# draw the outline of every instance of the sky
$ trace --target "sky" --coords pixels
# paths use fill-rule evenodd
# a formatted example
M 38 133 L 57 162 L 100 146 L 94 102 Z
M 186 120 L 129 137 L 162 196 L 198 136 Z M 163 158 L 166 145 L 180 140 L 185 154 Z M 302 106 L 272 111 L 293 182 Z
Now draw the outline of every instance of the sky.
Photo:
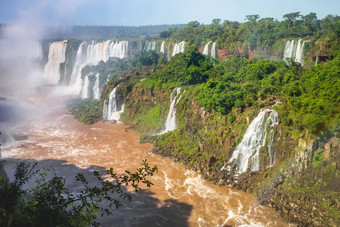
M 305 15 L 311 12 L 316 12 L 319 19 L 324 18 L 327 14 L 340 15 L 340 0 L 236 0 L 0 0 L 0 23 L 5 23 L 9 24 L 14 23 L 19 20 L 29 23 L 37 23 L 45 25 L 115 25 L 132 26 L 149 25 L 172 24 L 186 24 L 191 21 L 196 21 L 209 25 L 214 18 L 219 18 L 223 21 L 228 20 L 244 22 L 246 15 L 259 14 L 261 18 L 270 17 L 281 20 L 284 14 L 294 12 L 300 12 Z

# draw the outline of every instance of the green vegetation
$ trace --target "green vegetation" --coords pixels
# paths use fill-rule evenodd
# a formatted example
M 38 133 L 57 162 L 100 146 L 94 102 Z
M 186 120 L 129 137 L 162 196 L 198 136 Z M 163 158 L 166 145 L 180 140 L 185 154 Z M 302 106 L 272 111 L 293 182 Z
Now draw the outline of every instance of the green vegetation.
M 210 62 L 208 58 L 197 51 L 195 46 L 190 46 L 182 53 L 178 54 L 171 59 L 161 70 L 159 70 L 152 74 L 151 78 L 161 83 L 172 83 L 178 85 L 178 86 L 183 85 L 190 85 L 205 82 L 208 77 L 208 73 L 207 75 L 208 70 L 212 68 L 212 62 Z
M 122 199 L 132 200 L 132 194 L 124 189 L 124 186 L 132 185 L 136 192 L 141 189 L 139 184 L 145 184 L 148 188 L 154 184 L 147 178 L 153 175 L 157 168 L 156 166 L 152 167 L 144 160 L 141 167 L 134 173 L 129 171 L 122 175 L 115 173 L 111 167 L 106 173 L 110 178 L 103 177 L 96 171 L 92 172 L 97 181 L 96 186 L 91 186 L 83 174 L 78 174 L 75 178 L 77 182 L 81 183 L 83 189 L 78 193 L 71 193 L 65 186 L 65 181 L 63 177 L 59 177 L 55 175 L 49 180 L 46 171 L 42 172 L 36 180 L 36 186 L 27 190 L 23 187 L 27 181 L 40 171 L 35 164 L 19 163 L 15 173 L 15 178 L 13 182 L 6 182 L 0 178 L 0 225 L 5 226 L 98 226 L 96 219 L 99 213 L 108 214 L 112 213 L 111 208 L 112 206 L 117 208 L 122 205 Z M 105 207 L 100 203 L 104 201 L 108 204 Z
M 67 106 L 70 112 L 73 114 L 76 119 L 83 123 L 88 124 L 92 124 L 101 120 L 102 118 L 102 109 L 100 109 L 100 100 L 95 100 L 83 99 L 85 100 L 78 99 L 74 99 L 69 102 Z
M 209 40 L 216 41 L 219 48 L 226 47 L 233 51 L 233 47 L 238 46 L 242 46 L 245 48 L 256 49 L 256 47 L 266 48 L 276 46 L 278 40 L 299 38 L 306 37 L 313 37 L 313 41 L 323 37 L 328 37 L 327 43 L 332 47 L 329 53 L 334 53 L 334 50 L 339 49 L 338 40 L 340 24 L 340 16 L 329 15 L 318 21 L 316 14 L 312 12 L 306 15 L 301 15 L 299 11 L 283 15 L 283 22 L 273 18 L 262 18 L 258 15 L 248 15 L 244 18 L 248 21 L 244 23 L 226 20 L 221 23 L 221 19 L 214 19 L 211 24 L 207 25 L 201 24 L 196 21 L 189 22 L 184 28 L 170 28 L 166 31 L 160 33 L 160 38 L 170 38 L 173 40 L 186 40 L 191 45 L 193 44 L 197 46 L 205 45 Z

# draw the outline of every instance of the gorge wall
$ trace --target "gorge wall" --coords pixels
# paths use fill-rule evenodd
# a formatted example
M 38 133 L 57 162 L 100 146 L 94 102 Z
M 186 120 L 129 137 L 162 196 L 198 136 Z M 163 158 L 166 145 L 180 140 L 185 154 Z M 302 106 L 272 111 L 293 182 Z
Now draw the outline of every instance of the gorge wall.
M 112 122 L 120 121 L 143 133 L 141 140 L 153 142 L 155 146 L 154 152 L 181 162 L 198 172 L 205 178 L 221 185 L 227 185 L 256 194 L 262 203 L 276 208 L 289 221 L 303 225 L 339 225 L 339 167 L 339 127 L 317 136 L 309 131 L 287 126 L 286 120 L 280 120 L 289 114 L 281 105 L 282 100 L 275 95 L 265 96 L 258 95 L 261 91 L 255 92 L 256 98 L 251 105 L 232 108 L 230 112 L 224 114 L 213 109 L 208 111 L 198 99 L 203 91 L 200 84 L 186 84 L 178 78 L 174 81 L 162 82 L 158 81 L 159 77 L 167 81 L 177 69 L 172 69 L 153 76 L 154 69 L 148 68 L 152 72 L 141 73 L 131 70 L 113 77 L 107 70 L 121 63 L 120 59 L 133 58 L 134 50 L 159 51 L 161 56 L 171 58 L 177 64 L 181 64 L 182 60 L 197 53 L 184 52 L 188 49 L 183 41 L 171 43 L 164 41 L 132 42 L 128 45 L 125 41 L 94 43 L 85 44 L 81 41 L 63 41 L 55 61 L 61 66 L 53 68 L 62 75 L 60 80 L 72 87 L 76 84 L 81 98 L 98 100 L 101 118 Z M 304 57 L 304 41 L 287 41 L 281 43 L 281 53 L 277 52 L 277 59 L 282 61 L 285 56 L 299 63 L 282 67 L 282 71 L 290 70 L 300 76 Z M 241 165 L 243 152 L 235 153 L 244 138 L 247 131 L 256 119 L 261 119 L 257 124 L 258 130 L 248 134 L 260 134 L 253 141 L 260 144 L 244 159 L 251 164 Z M 234 53 L 225 48 L 223 57 L 213 41 L 208 41 L 201 49 L 204 55 L 214 57 L 216 49 L 219 58 L 248 55 L 250 59 L 249 50 L 235 47 Z M 262 67 L 266 70 L 263 78 L 270 74 L 271 67 L 269 61 L 263 61 L 255 65 L 254 76 L 261 79 Z M 119 50 L 128 50 L 128 54 L 109 55 L 107 50 L 117 44 Z M 183 77 L 202 69 L 191 67 L 189 59 L 182 67 L 193 70 L 184 72 Z M 174 112 L 171 125 L 177 125 L 168 130 L 166 118 Z M 293 95 L 299 95 L 298 89 L 294 86 L 284 91 Z M 92 55 L 90 49 L 96 45 L 102 46 Z M 281 78 L 279 82 L 286 80 L 298 80 L 298 77 Z M 268 49 L 267 56 L 275 56 L 275 51 Z M 268 89 L 274 90 L 275 82 L 273 78 Z M 81 83 L 71 83 L 73 77 Z M 95 60 L 85 60 L 91 55 Z M 233 87 L 238 82 L 232 81 Z M 255 80 L 249 75 L 250 81 Z M 247 70 L 252 69 L 250 64 Z M 246 72 L 242 77 L 247 77 Z M 82 54 L 86 48 L 86 54 Z M 65 51 L 65 57 L 61 56 Z M 186 55 L 180 55 L 183 51 Z M 274 117 L 269 115 L 276 113 Z

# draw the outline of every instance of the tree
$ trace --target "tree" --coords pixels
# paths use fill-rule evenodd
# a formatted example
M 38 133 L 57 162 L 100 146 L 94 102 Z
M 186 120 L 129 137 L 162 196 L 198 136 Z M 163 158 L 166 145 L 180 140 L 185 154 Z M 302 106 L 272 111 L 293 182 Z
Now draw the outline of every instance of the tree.
M 247 15 L 245 16 L 245 20 L 249 20 L 247 21 L 251 22 L 255 24 L 256 22 L 260 17 L 260 16 L 256 14 L 257 15 Z
M 300 12 L 293 12 L 295 13 L 291 13 L 283 15 L 284 16 L 282 17 L 287 19 L 288 26 L 289 28 L 292 22 L 292 24 L 293 28 L 295 25 L 296 20 L 300 17 L 301 17 Z
M 304 16 L 300 16 L 303 18 L 304 22 L 305 25 L 308 26 L 312 24 L 312 22 L 316 21 L 317 19 L 316 13 L 311 12 L 310 14 Z
M 93 174 L 98 181 L 95 186 L 90 186 L 86 178 L 81 174 L 76 174 L 76 180 L 82 184 L 83 188 L 79 193 L 75 194 L 71 193 L 65 186 L 65 180 L 61 177 L 55 176 L 51 179 L 46 181 L 47 172 L 42 172 L 36 180 L 37 186 L 32 189 L 23 189 L 24 184 L 34 175 L 40 171 L 36 168 L 36 164 L 18 163 L 15 174 L 15 178 L 13 182 L 8 183 L 0 178 L 0 226 L 81 226 L 98 225 L 95 220 L 101 210 L 102 215 L 111 213 L 110 208 L 113 206 L 117 208 L 122 205 L 121 199 L 132 199 L 131 193 L 123 190 L 123 186 L 131 185 L 136 191 L 140 190 L 139 184 L 141 183 L 149 187 L 154 184 L 146 177 L 152 176 L 157 169 L 155 165 L 152 169 L 144 159 L 141 167 L 134 173 L 126 171 L 124 175 L 119 175 L 114 172 L 112 168 L 106 171 L 109 178 L 104 178 L 95 170 Z M 108 202 L 108 207 L 104 207 L 100 204 L 104 200 Z
M 221 23 L 221 19 L 215 18 L 217 19 L 213 19 L 212 22 L 212 24 L 217 25 L 219 25 Z
M 188 27 L 190 27 L 195 28 L 200 26 L 200 23 L 197 21 L 192 21 L 188 23 Z

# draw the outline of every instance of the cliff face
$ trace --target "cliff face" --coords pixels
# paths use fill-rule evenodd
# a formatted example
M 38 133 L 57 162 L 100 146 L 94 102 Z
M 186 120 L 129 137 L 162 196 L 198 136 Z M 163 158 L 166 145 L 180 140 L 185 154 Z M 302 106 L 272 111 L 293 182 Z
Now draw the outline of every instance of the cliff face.
M 222 185 L 229 185 L 242 190 L 255 193 L 263 204 L 270 205 L 279 211 L 288 221 L 305 225 L 339 225 L 339 202 L 340 176 L 338 163 L 340 162 L 339 132 L 333 131 L 319 138 L 315 138 L 307 133 L 297 134 L 283 125 L 275 125 L 275 129 L 273 148 L 275 152 L 275 161 L 273 166 L 269 168 L 267 150 L 260 149 L 260 172 L 244 172 L 236 178 L 233 174 L 233 165 L 229 171 L 220 170 L 229 160 L 235 148 L 242 138 L 248 126 L 262 108 L 272 108 L 277 100 L 273 97 L 264 100 L 259 107 L 253 106 L 243 110 L 237 109 L 230 115 L 222 115 L 213 111 L 208 113 L 197 101 L 197 92 L 194 88 L 182 88 L 186 90 L 177 105 L 177 124 L 179 129 L 150 139 L 155 143 L 155 152 L 172 158 L 185 164 L 200 173 L 207 179 Z M 128 124 L 142 132 L 151 134 L 158 132 L 162 129 L 169 107 L 170 94 L 174 87 L 151 86 L 140 83 L 127 95 L 125 102 L 125 112 L 122 118 L 123 122 Z M 269 144 L 267 140 L 264 148 Z
M 170 88 L 164 88 L 156 86 L 144 87 L 146 86 L 137 86 L 132 87 L 131 93 L 126 96 L 125 103 L 125 110 L 121 118 L 124 123 L 128 124 L 132 127 L 135 128 L 144 133 L 150 134 L 154 134 L 158 132 L 164 128 L 164 123 L 169 106 L 169 101 L 171 92 Z

